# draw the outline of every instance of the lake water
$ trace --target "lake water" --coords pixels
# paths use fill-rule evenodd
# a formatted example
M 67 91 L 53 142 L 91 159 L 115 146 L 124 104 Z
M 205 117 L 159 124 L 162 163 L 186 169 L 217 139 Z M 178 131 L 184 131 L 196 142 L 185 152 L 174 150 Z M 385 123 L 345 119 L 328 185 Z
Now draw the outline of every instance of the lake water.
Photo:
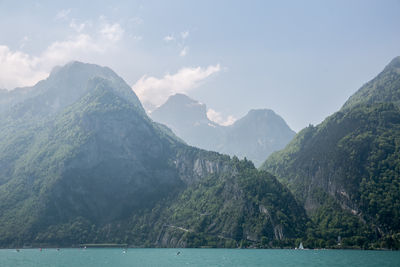
M 47 267 L 82 266 L 87 267 L 116 266 L 129 267 L 138 266 L 142 267 L 151 266 L 205 266 L 209 267 L 214 266 L 307 266 L 360 266 L 364 267 L 371 266 L 400 266 L 400 251 L 371 251 L 349 250 L 281 250 L 277 249 L 263 250 L 250 249 L 246 250 L 234 249 L 130 249 L 124 254 L 122 249 L 113 248 L 109 249 L 91 248 L 86 250 L 80 249 L 62 249 L 58 251 L 54 249 L 22 249 L 18 252 L 10 249 L 0 250 L 0 267 L 19 267 L 23 266 L 36 267 Z

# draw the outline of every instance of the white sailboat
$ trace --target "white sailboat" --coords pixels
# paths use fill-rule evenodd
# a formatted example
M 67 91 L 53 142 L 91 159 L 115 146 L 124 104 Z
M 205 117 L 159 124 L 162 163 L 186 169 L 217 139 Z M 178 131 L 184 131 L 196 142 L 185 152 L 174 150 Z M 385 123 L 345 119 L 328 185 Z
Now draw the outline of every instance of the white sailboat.
M 295 249 L 305 250 L 304 249 L 302 242 L 300 242 L 300 244 L 298 248 Z

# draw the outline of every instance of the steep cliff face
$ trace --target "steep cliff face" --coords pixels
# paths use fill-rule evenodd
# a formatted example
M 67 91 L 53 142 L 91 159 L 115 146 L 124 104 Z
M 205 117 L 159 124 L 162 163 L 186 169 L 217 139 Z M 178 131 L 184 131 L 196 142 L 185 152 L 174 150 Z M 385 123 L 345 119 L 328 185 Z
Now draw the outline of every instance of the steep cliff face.
M 172 204 L 167 208 L 164 220 L 164 226 L 161 230 L 156 243 L 161 246 L 175 245 L 196 246 L 206 245 L 236 247 L 242 241 L 260 244 L 262 239 L 266 243 L 282 239 L 301 237 L 305 234 L 307 219 L 304 210 L 294 199 L 289 190 L 284 187 L 271 175 L 265 172 L 258 172 L 252 163 L 247 161 L 240 161 L 236 157 L 229 162 L 229 170 L 218 175 L 215 173 L 193 184 L 184 190 Z
M 396 143 L 396 136 L 388 136 L 391 131 L 397 131 L 399 116 L 397 108 L 392 105 L 381 104 L 376 106 L 354 108 L 351 112 L 339 112 L 333 115 L 317 127 L 310 126 L 299 133 L 290 145 L 286 149 L 272 155 L 264 164 L 262 168 L 279 174 L 300 199 L 306 201 L 310 194 L 310 188 L 319 188 L 338 199 L 349 209 L 353 209 L 352 205 L 345 203 L 358 191 L 362 178 L 368 176 L 368 167 L 377 149 L 383 145 L 380 136 L 386 136 L 394 139 L 385 141 Z M 385 153 L 384 157 L 389 157 L 397 150 L 387 150 L 379 153 Z
M 219 174 L 232 171 L 230 164 L 230 156 L 221 155 L 215 152 L 209 152 L 204 150 L 185 147 L 181 147 L 181 148 L 177 150 L 176 158 L 174 161 L 175 166 L 181 179 L 188 185 L 190 185 L 197 182 L 211 174 L 219 175 Z
M 398 57 L 380 74 L 364 86 L 353 96 L 349 100 L 340 111 L 327 118 L 318 127 L 310 126 L 302 130 L 285 149 L 271 155 L 261 168 L 275 174 L 282 182 L 286 184 L 303 204 L 308 212 L 326 233 L 334 233 L 343 237 L 343 233 L 349 236 L 361 236 L 363 240 L 390 239 L 394 238 L 399 231 L 400 179 L 399 173 L 400 163 L 399 157 L 400 115 L 397 100 L 398 85 L 396 75 Z

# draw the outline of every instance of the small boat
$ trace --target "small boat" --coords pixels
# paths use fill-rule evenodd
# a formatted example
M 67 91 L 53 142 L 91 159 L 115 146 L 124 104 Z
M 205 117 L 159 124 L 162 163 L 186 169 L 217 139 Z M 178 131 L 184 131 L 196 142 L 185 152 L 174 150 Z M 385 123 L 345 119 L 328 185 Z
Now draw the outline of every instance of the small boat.
M 294 249 L 298 250 L 296 249 L 304 250 L 304 248 L 302 242 L 300 242 L 300 244 L 298 248 L 297 247 Z

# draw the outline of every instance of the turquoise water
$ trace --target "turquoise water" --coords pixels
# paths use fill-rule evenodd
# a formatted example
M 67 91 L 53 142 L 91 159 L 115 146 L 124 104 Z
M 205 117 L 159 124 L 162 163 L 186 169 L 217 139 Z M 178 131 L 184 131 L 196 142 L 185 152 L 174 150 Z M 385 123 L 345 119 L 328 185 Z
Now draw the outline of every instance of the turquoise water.
M 50 267 L 79 266 L 92 267 L 111 266 L 115 267 L 119 266 L 126 267 L 139 266 L 143 267 L 148 266 L 229 266 L 339 266 L 360 266 L 364 267 L 371 266 L 400 266 L 400 251 L 370 251 L 348 250 L 265 250 L 215 249 L 130 249 L 124 254 L 122 249 L 92 249 L 62 249 L 58 251 L 55 249 L 43 249 L 41 252 L 37 249 L 23 249 L 18 252 L 15 250 L 0 250 L 0 267 L 18 267 L 22 266 L 37 267 Z M 180 255 L 176 255 L 179 250 Z

